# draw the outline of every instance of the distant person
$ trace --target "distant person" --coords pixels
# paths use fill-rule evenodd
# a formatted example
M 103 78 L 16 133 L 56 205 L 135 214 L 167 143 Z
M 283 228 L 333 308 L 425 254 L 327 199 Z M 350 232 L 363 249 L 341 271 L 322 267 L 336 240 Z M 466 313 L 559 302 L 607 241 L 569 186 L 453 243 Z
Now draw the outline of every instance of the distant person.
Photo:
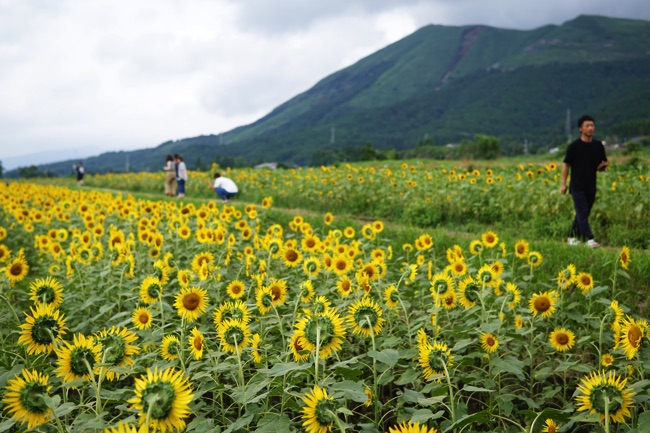
M 185 185 L 188 179 L 188 175 L 186 165 L 182 156 L 177 154 L 175 156 L 175 160 L 177 164 L 177 175 L 178 193 L 177 197 L 181 198 L 185 196 Z
M 77 182 L 78 186 L 83 186 L 83 180 L 85 173 L 85 169 L 83 166 L 82 162 L 77 163 L 79 164 L 73 164 L 73 169 L 75 170 L 77 178 Z
M 589 225 L 588 219 L 596 197 L 596 189 L 597 171 L 604 171 L 609 165 L 602 142 L 594 139 L 595 122 L 592 117 L 585 115 L 578 119 L 577 123 L 581 136 L 568 146 L 564 162 L 561 179 L 561 194 L 565 194 L 567 190 L 566 180 L 570 169 L 571 177 L 569 190 L 572 197 L 576 214 L 572 224 L 568 240 L 568 245 L 579 245 L 580 240 L 585 241 L 588 247 L 595 248 L 601 246 L 595 240 Z
M 177 170 L 173 155 L 167 155 L 166 160 L 166 164 L 164 167 L 164 171 L 166 172 L 165 183 L 165 194 L 172 197 L 176 196 L 176 190 L 177 176 L 176 172 Z
M 238 192 L 238 188 L 234 181 L 229 178 L 223 176 L 217 171 L 214 175 L 214 183 L 208 182 L 222 201 L 224 203 L 229 202 L 230 198 L 234 197 Z

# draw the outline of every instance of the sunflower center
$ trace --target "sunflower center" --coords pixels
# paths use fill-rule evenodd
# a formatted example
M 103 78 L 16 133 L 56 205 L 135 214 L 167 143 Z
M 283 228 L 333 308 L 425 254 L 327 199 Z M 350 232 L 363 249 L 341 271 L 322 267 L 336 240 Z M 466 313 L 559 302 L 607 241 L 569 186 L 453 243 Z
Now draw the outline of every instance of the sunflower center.
M 89 374 L 89 370 L 88 365 L 91 371 L 95 363 L 95 357 L 93 353 L 89 348 L 74 348 L 70 355 L 70 368 L 71 372 L 78 376 L 83 376 Z
M 203 342 L 201 337 L 200 336 L 196 336 L 193 341 L 193 345 L 196 350 L 200 351 L 202 350 Z
M 491 347 L 495 346 L 496 342 L 494 338 L 490 336 L 488 336 L 485 341 L 487 346 L 490 347 Z
M 623 394 L 616 386 L 609 384 L 602 384 L 595 386 L 589 397 L 592 407 L 600 414 L 605 415 L 605 397 L 609 398 L 609 415 L 615 414 L 622 406 Z
M 167 418 L 167 417 L 172 409 L 176 397 L 174 387 L 171 383 L 162 381 L 149 384 L 142 392 L 143 413 L 151 413 L 151 417 L 158 420 Z
M 37 414 L 41 414 L 49 410 L 42 397 L 47 394 L 47 387 L 41 383 L 37 382 L 26 383 L 20 391 L 19 398 L 21 405 L 28 413 Z
M 587 286 L 589 286 L 591 283 L 591 279 L 589 277 L 585 276 L 584 275 L 581 279 L 581 281 L 582 285 Z
M 545 312 L 550 309 L 551 304 L 548 298 L 544 297 L 539 297 L 534 301 L 534 305 L 535 309 L 539 312 Z
M 555 340 L 557 344 L 563 346 L 567 345 L 569 341 L 569 337 L 567 334 L 563 333 L 560 333 L 555 336 Z
M 16 277 L 21 275 L 23 270 L 23 266 L 22 263 L 14 263 L 10 268 L 10 273 L 11 275 Z
M 346 269 L 347 265 L 346 261 L 340 260 L 336 262 L 336 268 L 341 271 Z
M 346 292 L 350 290 L 351 288 L 351 282 L 346 280 L 341 282 L 341 287 L 344 292 Z
M 293 262 L 297 260 L 298 256 L 297 252 L 291 249 L 285 253 L 285 259 L 290 262 Z
M 102 339 L 100 341 L 104 350 L 104 359 L 106 363 L 112 365 L 116 365 L 123 360 L 125 355 L 126 349 L 126 344 L 123 338 L 117 335 L 113 334 L 108 334 Z
M 138 316 L 138 321 L 143 324 L 145 324 L 149 323 L 149 315 L 143 312 Z
M 200 297 L 198 294 L 194 293 L 188 293 L 183 299 L 183 305 L 186 310 L 192 311 L 198 308 L 200 303 Z
M 273 286 L 270 291 L 271 291 L 271 293 L 273 301 L 278 301 L 282 296 L 282 292 L 281 288 L 277 286 Z
M 240 346 L 244 340 L 245 336 L 244 331 L 238 326 L 230 326 L 224 334 L 225 339 L 228 344 L 235 346 Z
M 327 426 L 331 425 L 334 421 L 334 417 L 333 413 L 335 408 L 333 404 L 330 400 L 326 399 L 321 399 L 316 404 L 314 414 L 318 423 L 322 426 Z
M 639 327 L 637 326 L 632 326 L 627 333 L 627 338 L 629 343 L 633 348 L 638 349 L 640 345 L 641 339 L 643 337 L 643 333 Z
M 59 326 L 56 320 L 50 316 L 43 316 L 36 319 L 31 331 L 31 338 L 37 343 L 42 345 L 49 344 L 59 336 Z
M 45 304 L 48 304 L 53 302 L 55 298 L 55 294 L 53 289 L 51 287 L 44 285 L 45 286 L 41 286 L 36 290 L 36 294 L 37 298 Z
M 231 293 L 235 295 L 237 295 L 241 293 L 242 291 L 242 287 L 238 285 L 234 285 L 232 286 L 231 287 Z

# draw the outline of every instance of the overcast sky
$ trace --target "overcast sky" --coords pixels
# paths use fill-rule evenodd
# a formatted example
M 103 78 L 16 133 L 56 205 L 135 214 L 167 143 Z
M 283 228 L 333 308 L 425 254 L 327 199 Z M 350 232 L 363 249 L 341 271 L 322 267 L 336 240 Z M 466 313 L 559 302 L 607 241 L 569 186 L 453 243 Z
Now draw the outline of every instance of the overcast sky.
M 527 30 L 547 24 L 560 24 L 583 13 L 629 18 L 650 19 L 648 0 L 359 0 L 0 0 L 0 158 L 4 163 L 22 155 L 58 151 L 68 159 L 71 150 L 80 156 L 96 154 L 100 151 L 154 147 L 163 142 L 207 134 L 217 134 L 254 121 L 271 111 L 274 107 L 313 86 L 319 80 L 428 24 L 458 25 L 479 24 Z

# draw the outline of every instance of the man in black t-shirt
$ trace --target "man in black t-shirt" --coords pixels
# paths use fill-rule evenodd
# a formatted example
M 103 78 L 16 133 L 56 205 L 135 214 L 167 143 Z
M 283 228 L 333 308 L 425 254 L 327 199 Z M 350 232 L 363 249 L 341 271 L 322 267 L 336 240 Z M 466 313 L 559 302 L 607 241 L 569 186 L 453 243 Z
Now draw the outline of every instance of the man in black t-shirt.
M 603 171 L 609 165 L 602 142 L 594 139 L 595 121 L 589 116 L 585 115 L 578 119 L 578 128 L 581 134 L 580 138 L 571 143 L 567 149 L 562 172 L 561 194 L 565 194 L 567 190 L 566 180 L 570 169 L 571 177 L 569 190 L 572 197 L 576 214 L 570 232 L 568 241 L 569 245 L 579 245 L 579 239 L 586 240 L 589 247 L 594 248 L 601 246 L 595 240 L 588 222 L 589 215 L 595 201 L 597 171 Z

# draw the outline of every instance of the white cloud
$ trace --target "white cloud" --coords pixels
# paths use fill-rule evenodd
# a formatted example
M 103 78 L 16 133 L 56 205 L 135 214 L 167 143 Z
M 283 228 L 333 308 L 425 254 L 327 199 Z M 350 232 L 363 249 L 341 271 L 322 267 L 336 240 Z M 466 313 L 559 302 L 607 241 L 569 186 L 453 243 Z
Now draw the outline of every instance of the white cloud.
M 168 140 L 222 132 L 258 119 L 283 102 L 308 89 L 319 80 L 430 23 L 450 25 L 482 24 L 527 29 L 550 23 L 559 24 L 580 14 L 597 14 L 650 19 L 645 0 L 593 0 L 530 2 L 507 0 L 482 1 L 476 0 L 375 0 L 312 2 L 301 0 L 108 0 L 78 1 L 0 0 L 0 135 L 0 159 L 46 150 L 83 148 L 124 149 L 151 147 Z

